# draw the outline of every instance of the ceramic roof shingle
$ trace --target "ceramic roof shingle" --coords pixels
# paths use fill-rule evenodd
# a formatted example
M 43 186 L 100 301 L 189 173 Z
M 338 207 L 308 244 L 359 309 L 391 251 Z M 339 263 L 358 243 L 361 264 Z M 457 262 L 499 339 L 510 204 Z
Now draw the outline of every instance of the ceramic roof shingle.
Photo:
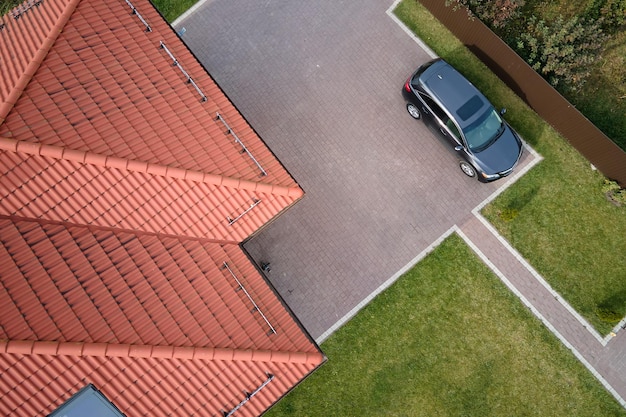
M 132 1 L 136 14 L 127 0 L 29 0 L 3 18 L 0 35 L 0 280 L 0 414 L 21 416 L 46 415 L 91 382 L 127 415 L 219 415 L 236 409 L 235 415 L 259 415 L 326 359 L 239 246 L 242 241 L 303 196 L 302 190 L 149 2 L 145 0 Z M 254 398 L 246 396 L 262 386 Z
M 22 415 L 10 402 L 40 401 L 41 391 L 71 394 L 90 381 L 101 388 L 113 402 L 131 415 L 182 415 L 183 410 L 170 405 L 145 412 L 128 403 L 158 404 L 171 391 L 182 391 L 180 378 L 203 389 L 180 394 L 201 397 L 202 404 L 228 392 L 220 407 L 228 408 L 245 388 L 249 393 L 254 383 L 246 380 L 252 372 L 262 380 L 267 372 L 275 376 L 276 385 L 291 386 L 323 361 L 322 355 L 302 331 L 237 245 L 222 245 L 206 241 L 172 238 L 10 218 L 2 216 L 0 222 L 3 264 L 11 266 L 2 272 L 1 312 L 0 367 L 3 377 L 0 381 L 0 409 L 7 415 Z M 66 394 L 38 406 L 36 415 L 44 414 L 67 399 Z M 108 374 L 115 375 L 116 384 L 128 388 L 135 383 L 130 399 L 108 385 Z M 55 377 L 43 385 L 32 382 L 15 391 L 15 380 L 46 379 L 46 375 Z M 228 264 L 257 305 L 257 311 L 223 263 Z M 171 375 L 160 367 L 191 369 L 188 375 Z M 268 406 L 278 398 L 266 394 L 258 397 Z M 222 380 L 226 368 L 233 377 Z M 241 408 L 241 415 L 254 415 Z M 131 374 L 127 367 L 136 367 Z M 161 391 L 151 389 L 158 385 Z
M 143 6 L 142 17 L 152 25 L 149 33 L 136 15 L 129 13 L 128 4 L 120 0 L 112 3 L 83 0 L 78 5 L 48 54 L 0 128 L 0 138 L 22 144 L 22 150 L 33 149 L 30 145 L 39 144 L 50 152 L 62 148 L 64 153 L 53 163 L 41 160 L 39 152 L 15 152 L 24 159 L 17 175 L 35 183 L 27 186 L 18 179 L 10 181 L 16 188 L 6 190 L 5 199 L 10 195 L 16 200 L 6 205 L 21 207 L 23 213 L 5 213 L 52 220 L 68 221 L 76 217 L 89 224 L 126 228 L 122 220 L 149 231 L 172 234 L 189 233 L 226 241 L 240 241 L 301 196 L 303 192 L 174 33 L 150 5 Z M 206 218 L 206 226 L 192 230 L 199 219 L 177 219 L 178 207 L 165 208 L 184 198 L 212 203 L 211 210 L 200 206 L 196 211 Z M 31 213 L 27 204 L 31 199 L 28 195 L 18 195 L 14 190 L 34 187 L 48 194 L 40 199 L 53 205 L 39 207 L 40 214 Z M 185 175 L 201 183 L 195 187 L 177 187 L 168 180 L 153 178 L 149 181 L 137 172 L 143 170 L 156 177 L 178 178 Z M 203 101 L 160 45 L 168 44 L 168 49 L 208 98 Z M 132 218 L 127 207 L 117 205 L 129 195 L 142 199 L 144 211 Z M 95 192 L 98 198 L 92 207 L 85 208 L 80 193 L 91 197 Z M 15 166 L 14 156 L 3 153 L 0 163 L 10 168 Z M 167 193 L 166 202 L 152 200 L 162 193 Z M 252 157 L 244 152 L 232 133 L 244 144 Z M 107 160 L 118 164 L 109 163 L 104 171 L 100 165 Z M 37 10 L 49 7 L 47 3 L 37 6 Z M 2 148 L 8 150 L 14 145 L 10 143 Z M 228 224 L 236 217 L 237 225 Z M 209 179 L 212 187 L 203 186 Z M 254 203 L 255 210 L 246 211 Z M 44 171 L 42 165 L 53 167 Z M 232 129 L 231 134 L 222 120 Z M 36 17 L 34 12 L 25 17 Z M 87 153 L 90 159 L 80 157 Z

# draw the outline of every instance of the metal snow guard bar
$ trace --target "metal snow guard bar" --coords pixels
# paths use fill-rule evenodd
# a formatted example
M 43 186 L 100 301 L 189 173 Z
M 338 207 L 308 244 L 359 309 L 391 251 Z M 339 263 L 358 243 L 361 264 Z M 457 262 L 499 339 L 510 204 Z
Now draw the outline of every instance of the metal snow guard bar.
M 270 328 L 271 333 L 275 334 L 277 333 L 274 327 L 270 323 L 266 317 L 261 311 L 250 295 L 247 291 L 243 286 L 229 266 L 225 260 L 223 266 L 228 270 L 239 286 L 244 292 L 254 307 L 253 311 L 257 311 L 261 316 Z
M 187 78 L 187 82 L 192 84 L 201 97 L 203 102 L 207 101 L 207 97 L 193 80 L 188 73 L 184 70 L 180 64 L 174 56 L 165 45 L 163 41 L 160 41 L 160 47 L 166 51 L 166 52 L 173 61 L 173 65 L 178 67 L 186 78 Z
M 227 133 L 232 135 L 235 139 L 235 140 L 242 148 L 254 162 L 261 171 L 263 176 L 267 176 L 267 173 L 256 159 L 239 138 L 232 130 L 223 117 L 217 111 L 216 118 L 222 122 L 227 129 Z

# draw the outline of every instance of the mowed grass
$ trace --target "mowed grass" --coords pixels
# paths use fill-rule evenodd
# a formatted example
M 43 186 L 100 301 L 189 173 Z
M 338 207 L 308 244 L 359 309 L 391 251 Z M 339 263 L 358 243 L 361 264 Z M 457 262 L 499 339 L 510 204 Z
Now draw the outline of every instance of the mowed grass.
M 625 416 L 626 412 L 572 354 L 544 327 L 476 256 L 457 235 L 452 235 L 415 267 L 375 299 L 321 346 L 329 361 L 270 410 L 267 416 L 543 416 Z
M 17 0 L 0 0 L 0 16 L 2 16 L 6 14 L 10 11 L 15 7 L 21 3 Z
M 161 13 L 169 23 L 172 23 L 175 19 L 181 15 L 197 2 L 199 0 L 151 0 L 154 5 Z
M 606 199 L 601 189 L 604 178 L 599 172 L 593 171 L 587 161 L 494 75 L 422 6 L 416 0 L 404 0 L 396 10 L 396 15 L 437 53 L 461 71 L 498 107 L 507 107 L 506 119 L 545 159 L 483 210 L 483 214 L 499 231 L 566 300 L 602 334 L 607 334 L 616 324 L 601 321 L 597 313 L 598 308 L 608 304 L 622 315 L 626 315 L 626 208 L 615 206 Z

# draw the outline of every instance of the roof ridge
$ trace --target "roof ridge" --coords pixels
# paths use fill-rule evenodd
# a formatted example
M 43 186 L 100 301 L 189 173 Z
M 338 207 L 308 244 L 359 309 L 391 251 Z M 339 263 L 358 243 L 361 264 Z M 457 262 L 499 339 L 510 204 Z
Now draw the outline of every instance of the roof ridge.
M 73 356 L 149 358 L 167 359 L 219 361 L 241 361 L 287 363 L 310 364 L 317 364 L 325 359 L 320 352 L 294 352 L 246 349 L 199 347 L 185 347 L 103 343 L 81 342 L 30 341 L 26 340 L 0 340 L 0 353 L 30 355 Z
M 104 155 L 57 146 L 12 139 L 0 136 L 0 150 L 4 150 L 17 153 L 23 153 L 82 163 L 103 167 L 143 173 L 171 178 L 204 183 L 212 185 L 221 186 L 250 191 L 289 197 L 300 198 L 303 194 L 301 187 L 290 187 L 246 180 L 215 174 L 134 160 Z
M 0 103 L 0 125 L 4 122 L 6 118 L 15 105 L 35 74 L 48 53 L 65 26 L 81 0 L 69 0 L 66 7 L 60 15 L 56 23 L 50 30 L 39 48 L 35 53 L 11 90 L 4 102 Z

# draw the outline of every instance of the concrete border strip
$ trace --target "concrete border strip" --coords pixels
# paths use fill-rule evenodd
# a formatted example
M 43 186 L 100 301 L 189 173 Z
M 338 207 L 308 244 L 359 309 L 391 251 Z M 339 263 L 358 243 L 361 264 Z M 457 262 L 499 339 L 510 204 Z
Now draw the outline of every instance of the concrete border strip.
M 605 346 L 613 338 L 610 334 L 604 338 L 569 304 L 558 292 L 553 289 L 550 285 L 522 256 L 516 249 L 512 247 L 508 241 L 502 236 L 496 230 L 477 210 L 474 214 L 476 217 L 490 232 L 533 276 L 559 303 L 563 305 L 570 314 L 586 329 L 591 333 L 598 342 Z
M 585 328 L 604 346 L 613 338 L 610 334 L 603 338 L 565 299 L 551 287 L 549 283 L 541 276 L 503 236 L 480 214 L 480 210 L 492 201 L 510 185 L 527 172 L 544 158 L 531 148 L 526 142 L 525 146 L 535 158 L 534 160 L 517 173 L 513 179 L 505 184 L 484 200 L 472 210 L 472 213 L 499 241 L 535 278 L 538 282 L 548 290 L 570 313 Z M 613 333 L 617 332 L 621 326 L 619 324 L 614 329 Z
M 521 169 L 513 174 L 513 176 L 486 198 L 472 210 L 472 214 L 479 211 L 492 201 L 514 183 L 544 159 L 543 156 L 536 152 L 527 142 L 522 139 L 524 147 L 533 157 L 533 160 L 529 162 L 526 166 Z
M 188 17 L 208 1 L 212 1 L 210 0 L 199 0 L 171 23 L 170 25 L 175 28 L 178 25 L 185 19 Z
M 316 339 L 316 343 L 320 345 L 331 335 L 348 321 L 379 294 L 391 285 L 412 267 L 420 261 L 446 238 L 459 229 L 457 225 L 454 225 L 421 252 L 406 265 L 402 268 L 359 303 Z M 524 142 L 524 145 L 529 151 L 534 158 L 528 165 L 514 175 L 493 193 L 479 204 L 479 208 L 484 206 L 517 180 L 543 158 Z M 410 37 L 433 58 L 437 56 L 432 50 L 397 18 L 393 12 L 397 5 L 402 0 L 395 0 L 391 6 L 387 9 L 386 14 L 403 29 L 404 32 Z
M 419 38 L 402 22 L 397 18 L 393 12 L 396 7 L 403 0 L 395 0 L 391 6 L 386 10 L 386 14 L 412 39 L 433 59 L 437 57 L 437 54 L 427 45 Z
M 354 316 L 377 296 L 394 283 L 402 276 L 437 247 L 449 236 L 459 228 L 455 225 L 454 225 L 440 236 L 402 268 L 383 283 L 364 299 L 360 302 L 345 315 L 315 340 L 318 345 L 319 345 Z
M 516 295 L 522 302 L 533 313 L 575 356 L 602 384 L 616 399 L 622 406 L 626 408 L 626 401 L 620 395 L 584 357 L 573 345 L 569 343 L 547 319 L 533 306 L 531 302 L 522 295 L 517 289 L 482 252 L 459 228 L 455 231 L 477 255 L 500 279 L 509 289 L 512 293 Z
M 315 340 L 319 346 L 331 335 L 353 317 L 379 294 L 381 293 L 438 246 L 449 236 L 453 233 L 459 231 L 458 225 L 454 225 L 440 236 L 402 268 L 359 303 Z M 521 170 L 514 175 L 493 193 L 472 210 L 472 214 L 476 215 L 475 212 L 492 200 L 498 195 L 515 182 L 529 170 L 543 159 L 541 156 L 528 145 L 525 142 L 524 145 L 534 157 L 532 161 Z
M 472 214 L 478 218 L 488 229 L 522 264 L 580 323 L 604 346 L 614 337 L 610 334 L 603 338 L 564 299 L 552 289 L 546 281 L 532 267 L 495 229 L 479 212 L 483 208 L 537 164 L 542 161 L 543 157 L 524 141 L 525 148 L 534 156 L 533 160 L 512 178 L 496 190 L 472 210 Z M 472 242 L 463 234 L 456 224 L 451 230 L 456 231 L 483 261 L 507 286 L 540 320 L 567 347 L 619 402 L 626 409 L 626 402 L 581 354 L 566 340 L 562 336 L 506 278 Z M 393 12 L 401 0 L 395 0 L 385 13 L 399 25 L 401 29 L 433 58 L 437 56 L 432 50 L 397 18 Z M 613 330 L 614 334 L 626 324 L 626 316 Z
M 408 263 L 382 284 L 315 340 L 319 345 L 353 317 L 377 296 L 392 285 L 403 275 L 430 253 L 448 237 L 456 232 L 477 255 L 545 326 L 566 346 L 618 401 L 626 409 L 626 402 L 596 370 L 557 330 L 512 284 L 464 233 L 460 230 L 459 226 L 454 225 L 440 236 Z M 588 329 L 604 348 L 612 338 L 611 334 L 603 339 L 566 301 L 561 298 L 539 274 L 496 230 L 479 212 L 483 208 L 538 163 L 544 159 L 524 141 L 524 146 L 533 156 L 533 160 L 521 170 L 516 172 L 513 176 L 478 205 L 471 212 L 522 264 L 558 301 L 562 303 L 571 314 Z M 394 0 L 391 6 L 386 10 L 386 14 L 422 49 L 432 58 L 436 58 L 437 54 L 396 17 L 393 12 L 401 0 Z M 200 0 L 171 23 L 172 28 L 177 26 L 207 2 L 212 0 Z M 626 324 L 626 316 L 614 329 L 615 333 Z

